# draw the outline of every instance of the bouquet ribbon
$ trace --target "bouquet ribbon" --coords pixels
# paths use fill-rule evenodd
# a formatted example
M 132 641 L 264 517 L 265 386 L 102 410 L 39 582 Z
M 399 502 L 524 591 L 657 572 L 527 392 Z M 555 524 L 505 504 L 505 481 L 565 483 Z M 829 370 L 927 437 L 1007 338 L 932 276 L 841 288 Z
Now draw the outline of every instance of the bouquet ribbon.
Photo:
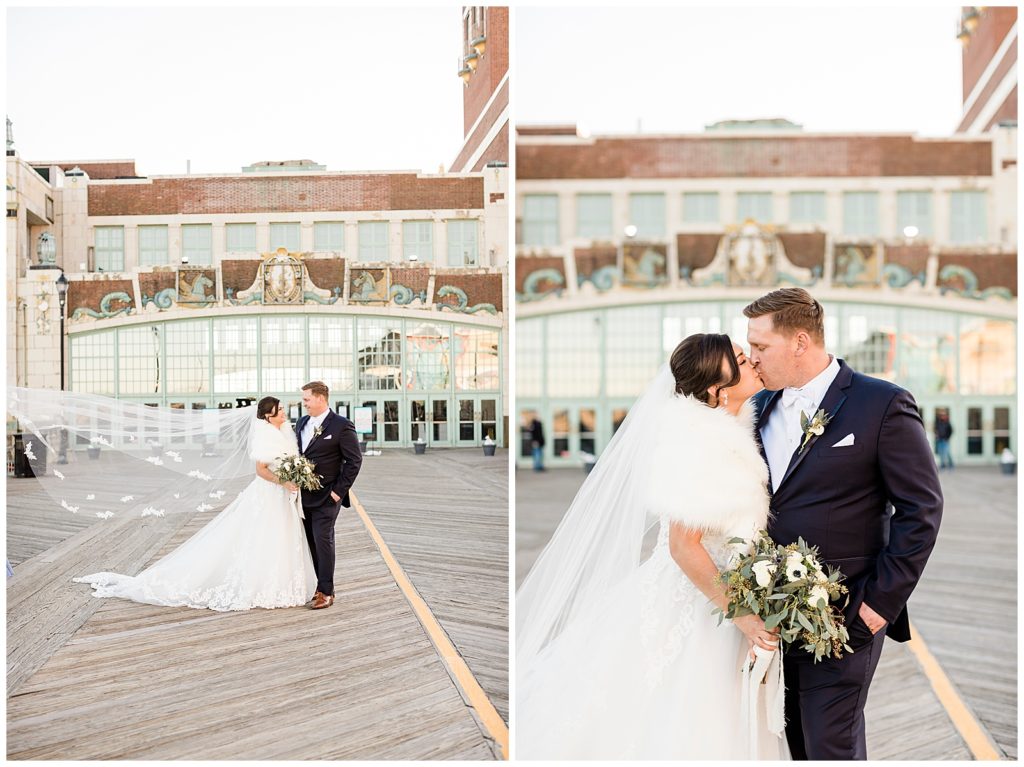
M 754 663 L 744 662 L 742 670 L 741 706 L 741 721 L 746 720 L 748 728 L 748 745 L 751 760 L 757 758 L 760 729 L 759 702 L 762 692 L 765 697 L 766 719 L 769 732 L 777 737 L 782 737 L 785 729 L 784 698 L 785 691 L 782 662 L 782 655 L 779 649 L 769 651 L 755 646 L 754 651 L 756 658 Z
M 304 521 L 304 514 L 301 501 L 301 491 L 289 491 L 290 501 L 295 509 L 299 519 Z

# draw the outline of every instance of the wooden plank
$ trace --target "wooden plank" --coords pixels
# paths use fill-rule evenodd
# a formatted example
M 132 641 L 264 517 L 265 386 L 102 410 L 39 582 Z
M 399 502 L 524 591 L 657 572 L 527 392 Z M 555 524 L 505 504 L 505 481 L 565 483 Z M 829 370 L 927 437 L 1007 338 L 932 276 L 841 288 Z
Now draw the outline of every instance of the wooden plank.
M 1017 571 L 1016 478 L 1003 476 L 994 468 L 970 468 L 941 475 L 946 502 L 939 540 L 921 582 L 910 601 L 910 617 L 969 709 L 1006 758 L 1017 759 Z M 974 758 L 932 688 L 909 646 L 887 640 L 866 704 L 868 752 L 871 759 L 900 760 L 958 760 Z M 578 469 L 562 469 L 539 473 L 516 470 L 516 585 L 523 580 L 586 476 Z
M 43 550 L 24 560 L 7 586 L 15 616 L 9 611 L 9 636 L 28 660 L 34 657 L 30 642 L 53 635 L 46 660 L 26 674 L 8 698 L 8 757 L 12 759 L 495 759 L 495 750 L 470 712 L 355 513 L 342 513 L 337 530 L 338 561 L 335 605 L 329 610 L 311 611 L 303 607 L 230 613 L 150 606 L 113 599 L 94 599 L 87 584 L 69 584 L 71 575 L 103 569 L 132 572 L 178 546 L 213 516 L 209 514 L 88 526 L 53 543 L 61 534 L 58 524 L 29 544 Z M 61 631 L 39 630 L 31 619 L 44 575 L 67 593 L 48 611 L 64 615 Z M 441 517 L 448 513 L 449 497 L 435 491 L 431 503 Z M 433 569 L 446 569 L 448 551 L 434 552 Z M 491 531 L 494 525 L 462 519 L 471 529 Z M 9 505 L 17 506 L 17 490 L 9 488 Z M 363 474 L 374 483 L 374 467 Z M 500 607 L 507 617 L 507 597 Z

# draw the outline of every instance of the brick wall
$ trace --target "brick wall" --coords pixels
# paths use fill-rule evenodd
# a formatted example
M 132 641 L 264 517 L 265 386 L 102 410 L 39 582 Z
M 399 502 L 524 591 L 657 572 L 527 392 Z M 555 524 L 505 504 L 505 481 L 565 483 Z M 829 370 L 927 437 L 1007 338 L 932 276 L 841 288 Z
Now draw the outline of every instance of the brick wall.
M 476 128 L 466 139 L 458 156 L 452 164 L 452 170 L 457 172 L 462 170 L 463 166 L 467 163 L 486 136 L 488 131 L 493 128 L 498 119 L 509 104 L 509 85 L 507 81 L 486 111 Z M 505 150 L 504 157 L 494 158 L 508 163 L 509 158 L 508 141 L 509 141 L 507 120 L 504 129 L 505 136 L 504 143 Z
M 677 251 L 680 268 L 689 266 L 693 271 L 707 266 L 712 262 L 722 236 L 721 234 L 704 234 L 695 233 L 691 234 L 677 234 Z
M 927 245 L 907 246 L 894 246 L 886 245 L 884 249 L 884 262 L 903 266 L 915 275 L 926 271 L 930 250 Z
M 525 143 L 517 144 L 516 175 L 521 179 L 673 178 L 787 177 L 991 176 L 991 143 L 956 140 L 917 140 L 909 136 L 859 136 L 721 137 L 683 136 L 646 138 L 599 138 L 589 143 L 561 145 Z
M 67 299 L 67 311 L 70 318 L 78 308 L 87 308 L 97 312 L 101 311 L 101 301 L 108 293 L 123 292 L 130 296 L 135 295 L 132 280 L 103 280 L 83 281 L 79 280 L 72 280 L 69 285 Z M 121 301 L 111 302 L 110 310 L 115 311 L 125 305 Z M 134 300 L 130 300 L 130 305 L 134 308 Z
M 475 172 L 482 170 L 490 162 L 494 161 L 509 162 L 509 125 L 506 121 L 502 128 L 488 147 L 483 153 L 472 169 Z
M 956 265 L 968 268 L 978 279 L 977 290 L 982 291 L 994 287 L 1008 288 L 1015 297 L 1017 293 L 1017 253 L 1000 253 L 996 254 L 948 251 L 940 254 L 938 260 L 939 274 L 946 265 Z M 937 283 L 958 289 L 962 287 L 962 282 L 956 278 L 945 280 L 940 278 Z
M 241 259 L 237 260 L 221 260 L 221 275 L 223 280 L 225 295 L 229 289 L 236 293 L 250 288 L 257 277 L 261 259 Z
M 787 259 L 796 266 L 803 268 L 823 267 L 825 258 L 826 235 L 822 232 L 811 232 L 809 233 L 779 233 L 778 237 L 785 251 Z
M 310 279 L 317 288 L 333 292 L 336 287 L 344 291 L 345 275 L 345 258 L 306 258 L 304 262 Z
M 1007 7 L 992 6 L 985 9 L 981 16 L 978 26 L 972 34 L 962 52 L 963 90 L 963 99 L 965 100 L 979 80 L 988 64 L 1017 18 L 1017 9 L 1011 6 Z
M 503 312 L 502 289 L 502 280 L 500 274 L 468 274 L 438 273 L 435 277 L 435 289 L 433 299 L 436 307 L 442 304 L 457 305 L 459 300 L 454 296 L 439 297 L 438 292 L 445 286 L 450 286 L 465 291 L 467 298 L 467 309 L 480 304 L 492 304 L 498 312 Z
M 258 213 L 287 212 L 470 209 L 483 209 L 484 185 L 482 178 L 421 177 L 415 174 L 365 174 L 365 175 L 214 177 L 157 178 L 148 183 L 130 184 L 89 184 L 89 216 L 96 216 Z
M 565 267 L 564 259 L 559 256 L 518 256 L 516 260 L 515 277 L 515 289 L 517 293 L 523 293 L 525 279 L 532 273 L 544 269 L 552 269 L 562 276 L 564 284 L 557 286 L 564 289 Z
M 485 53 L 464 91 L 464 135 L 467 134 L 481 113 L 508 69 L 508 35 L 509 11 L 507 7 L 486 7 L 486 19 L 487 37 Z

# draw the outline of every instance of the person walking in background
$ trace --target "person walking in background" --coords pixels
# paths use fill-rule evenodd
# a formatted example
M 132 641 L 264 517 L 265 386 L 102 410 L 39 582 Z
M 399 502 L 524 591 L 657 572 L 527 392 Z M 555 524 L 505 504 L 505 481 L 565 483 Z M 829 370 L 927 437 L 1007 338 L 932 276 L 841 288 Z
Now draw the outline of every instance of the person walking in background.
M 953 462 L 951 456 L 950 439 L 952 435 L 953 431 L 949 418 L 948 410 L 939 410 L 937 413 L 934 427 L 935 441 L 935 449 L 940 461 L 940 469 L 953 469 Z
M 545 440 L 543 426 L 541 422 L 538 418 L 533 418 L 530 424 L 531 443 L 533 460 L 533 470 L 539 472 L 545 470 L 543 463 L 543 449 L 545 445 Z

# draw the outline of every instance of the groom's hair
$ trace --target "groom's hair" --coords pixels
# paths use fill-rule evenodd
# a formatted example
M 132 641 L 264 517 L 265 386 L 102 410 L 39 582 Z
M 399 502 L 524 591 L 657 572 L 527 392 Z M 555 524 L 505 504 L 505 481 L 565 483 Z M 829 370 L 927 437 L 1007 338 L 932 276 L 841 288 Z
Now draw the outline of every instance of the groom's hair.
M 789 336 L 801 330 L 807 332 L 809 336 L 819 344 L 824 344 L 824 311 L 820 303 L 805 290 L 797 287 L 776 289 L 756 300 L 744 308 L 743 313 L 748 319 L 768 315 L 772 315 L 772 327 L 778 333 Z
M 326 400 L 329 399 L 329 390 L 327 385 L 320 381 L 315 381 L 308 383 L 302 387 L 303 391 L 309 391 L 314 395 L 322 397 Z

